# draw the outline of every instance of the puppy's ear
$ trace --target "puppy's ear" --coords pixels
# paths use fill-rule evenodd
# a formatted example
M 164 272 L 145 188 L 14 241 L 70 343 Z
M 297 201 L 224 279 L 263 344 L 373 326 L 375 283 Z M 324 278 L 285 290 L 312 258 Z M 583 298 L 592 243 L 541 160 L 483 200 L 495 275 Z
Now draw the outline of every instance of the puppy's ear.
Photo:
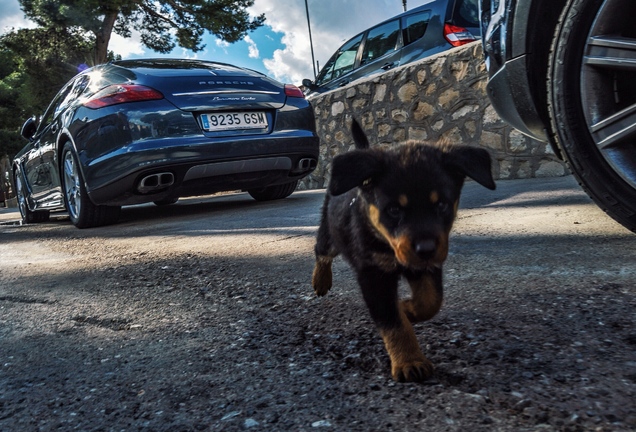
M 384 171 L 384 162 L 378 155 L 373 152 L 362 150 L 354 150 L 334 157 L 332 164 L 331 177 L 328 190 L 330 194 L 335 196 L 340 195 L 356 187 L 363 186 L 372 183 L 377 176 Z
M 444 159 L 445 163 L 449 166 L 449 168 L 471 178 L 483 186 L 494 191 L 496 187 L 491 170 L 491 157 L 487 150 L 481 148 L 464 146 L 451 147 L 445 154 Z
M 354 118 L 352 121 L 351 130 L 355 145 L 357 149 L 367 149 L 370 147 L 368 139 L 362 128 L 358 122 Z

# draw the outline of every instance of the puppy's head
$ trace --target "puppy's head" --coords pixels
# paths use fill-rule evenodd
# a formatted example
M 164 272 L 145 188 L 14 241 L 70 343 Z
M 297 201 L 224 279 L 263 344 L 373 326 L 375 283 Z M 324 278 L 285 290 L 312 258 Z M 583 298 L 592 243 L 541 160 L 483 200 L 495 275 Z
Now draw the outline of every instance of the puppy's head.
M 340 195 L 354 188 L 358 189 L 370 227 L 378 237 L 390 245 L 398 263 L 407 268 L 418 270 L 441 265 L 448 255 L 448 236 L 454 221 L 464 180 L 468 176 L 489 189 L 496 189 L 491 172 L 491 158 L 486 150 L 474 147 L 443 145 L 432 145 L 410 141 L 386 150 L 376 148 L 352 150 L 333 159 L 329 192 L 333 195 Z M 357 141 L 362 131 L 354 121 L 354 136 Z

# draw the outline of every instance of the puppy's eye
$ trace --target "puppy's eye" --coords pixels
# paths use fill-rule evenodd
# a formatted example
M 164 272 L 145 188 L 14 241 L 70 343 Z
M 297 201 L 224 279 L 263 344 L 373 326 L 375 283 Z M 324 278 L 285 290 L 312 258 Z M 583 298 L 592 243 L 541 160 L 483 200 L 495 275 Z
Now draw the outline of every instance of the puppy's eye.
M 436 210 L 440 213 L 447 213 L 450 207 L 449 203 L 444 201 L 439 201 L 436 205 Z
M 387 206 L 386 212 L 389 217 L 393 219 L 397 219 L 401 218 L 402 214 L 402 208 L 396 205 L 392 205 L 388 207 Z

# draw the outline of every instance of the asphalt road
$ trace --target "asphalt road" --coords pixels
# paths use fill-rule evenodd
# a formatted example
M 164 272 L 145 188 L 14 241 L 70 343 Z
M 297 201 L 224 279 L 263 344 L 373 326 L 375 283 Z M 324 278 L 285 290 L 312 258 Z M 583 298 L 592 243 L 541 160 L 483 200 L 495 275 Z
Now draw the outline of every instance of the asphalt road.
M 426 385 L 393 383 L 385 350 L 371 324 L 350 271 L 340 259 L 334 265 L 334 289 L 324 298 L 315 298 L 310 287 L 314 240 L 324 191 L 301 191 L 280 202 L 258 203 L 245 194 L 185 199 L 170 207 L 147 205 L 124 208 L 120 224 L 78 231 L 63 213 L 40 225 L 18 225 L 16 210 L 0 209 L 0 430 L 414 430 L 490 431 L 579 430 L 626 431 L 636 427 L 636 237 L 596 208 L 571 177 L 497 182 L 497 191 L 489 191 L 472 182 L 466 184 L 445 270 L 447 296 L 439 316 L 417 327 L 419 342 L 436 366 L 436 377 Z
M 456 235 L 487 234 L 495 241 L 500 237 L 509 237 L 514 240 L 529 236 L 538 237 L 553 235 L 567 237 L 568 241 L 582 241 L 585 245 L 591 236 L 631 237 L 630 233 L 599 210 L 581 190 L 572 177 L 522 180 L 499 181 L 497 191 L 488 191 L 473 182 L 468 182 L 462 195 L 459 216 L 455 225 Z M 301 233 L 313 236 L 317 227 L 324 190 L 298 192 L 288 199 L 271 203 L 257 203 L 246 194 L 232 194 L 223 196 L 201 197 L 183 199 L 176 205 L 160 208 L 153 205 L 143 205 L 124 208 L 119 224 L 86 231 L 92 235 L 116 236 L 123 231 L 142 240 L 147 235 L 155 236 L 225 234 L 237 234 L 243 236 L 248 233 L 263 234 L 297 235 Z M 0 226 L 5 226 L 12 233 L 20 218 L 17 209 L 0 208 Z M 52 213 L 54 227 L 73 232 L 65 213 Z M 52 224 L 45 224 L 48 229 Z

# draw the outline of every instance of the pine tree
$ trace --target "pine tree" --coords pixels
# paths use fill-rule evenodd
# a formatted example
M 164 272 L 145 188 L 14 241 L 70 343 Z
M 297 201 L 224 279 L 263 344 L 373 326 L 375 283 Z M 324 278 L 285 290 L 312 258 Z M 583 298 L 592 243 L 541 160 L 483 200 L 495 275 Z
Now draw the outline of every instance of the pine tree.
M 207 31 L 227 42 L 232 43 L 241 39 L 249 32 L 261 26 L 265 19 L 264 14 L 251 19 L 246 9 L 253 5 L 254 0 L 75 0 L 19 0 L 27 17 L 43 27 L 58 27 L 83 29 L 95 36 L 95 53 L 94 64 L 104 63 L 107 59 L 109 42 L 113 32 L 125 38 L 130 37 L 133 30 L 138 31 L 144 46 L 159 53 L 167 53 L 178 46 L 197 52 L 203 49 L 202 36 Z

